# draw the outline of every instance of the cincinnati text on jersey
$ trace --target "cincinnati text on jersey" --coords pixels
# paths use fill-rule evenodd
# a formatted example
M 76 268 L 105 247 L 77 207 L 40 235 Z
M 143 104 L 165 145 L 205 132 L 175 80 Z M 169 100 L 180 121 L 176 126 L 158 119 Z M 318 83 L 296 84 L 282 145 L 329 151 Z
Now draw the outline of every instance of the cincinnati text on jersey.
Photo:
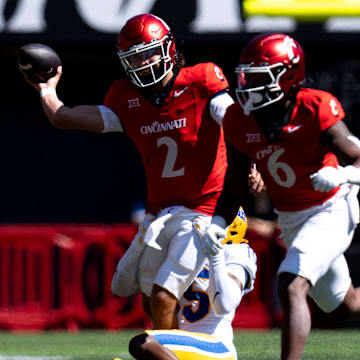
M 151 134 L 163 132 L 180 128 L 186 127 L 186 118 L 180 118 L 182 119 L 178 119 L 162 123 L 157 122 L 159 121 L 154 122 L 150 125 L 144 125 L 140 127 L 140 130 L 141 134 Z
M 269 156 L 277 150 L 281 148 L 281 146 L 275 145 L 269 145 L 265 148 L 260 150 L 256 153 L 256 157 L 259 161 L 267 156 Z

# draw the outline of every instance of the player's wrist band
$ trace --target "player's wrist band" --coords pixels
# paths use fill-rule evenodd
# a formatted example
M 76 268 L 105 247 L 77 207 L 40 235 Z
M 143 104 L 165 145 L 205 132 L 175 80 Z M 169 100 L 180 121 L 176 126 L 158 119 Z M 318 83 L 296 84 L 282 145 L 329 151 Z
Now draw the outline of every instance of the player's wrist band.
M 46 87 L 48 88 L 42 88 L 40 91 L 40 97 L 42 97 L 48 94 L 55 94 L 56 92 L 56 90 L 55 89 L 51 87 Z

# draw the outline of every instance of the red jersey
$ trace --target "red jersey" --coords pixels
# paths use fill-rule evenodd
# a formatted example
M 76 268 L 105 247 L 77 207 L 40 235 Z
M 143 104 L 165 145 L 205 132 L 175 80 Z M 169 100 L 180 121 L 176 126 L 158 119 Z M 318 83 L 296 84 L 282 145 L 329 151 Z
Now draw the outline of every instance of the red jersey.
M 314 190 L 310 180 L 310 175 L 316 172 L 321 168 L 327 166 L 337 167 L 338 159 L 331 150 L 320 142 L 320 134 L 325 130 L 344 118 L 344 111 L 338 100 L 328 92 L 312 89 L 302 88 L 297 94 L 296 103 L 289 122 L 282 130 L 277 142 L 267 140 L 252 115 L 246 116 L 238 102 L 228 108 L 223 121 L 223 125 L 225 137 L 231 144 L 241 152 L 246 154 L 257 164 L 257 168 L 261 173 L 275 208 L 282 211 L 293 211 L 302 210 L 322 203 L 333 196 L 339 189 L 338 187 L 329 192 L 320 192 Z
M 168 206 L 181 205 L 206 214 L 213 215 L 217 199 L 222 189 L 227 165 L 225 141 L 222 128 L 210 116 L 208 108 L 209 100 L 217 93 L 227 88 L 228 83 L 221 69 L 213 63 L 206 63 L 182 68 L 177 75 L 169 95 L 159 107 L 151 104 L 138 88 L 127 80 L 118 80 L 114 82 L 106 95 L 104 105 L 113 110 L 118 116 L 126 133 L 134 143 L 140 154 L 144 165 L 147 179 L 147 210 L 155 214 L 161 209 Z

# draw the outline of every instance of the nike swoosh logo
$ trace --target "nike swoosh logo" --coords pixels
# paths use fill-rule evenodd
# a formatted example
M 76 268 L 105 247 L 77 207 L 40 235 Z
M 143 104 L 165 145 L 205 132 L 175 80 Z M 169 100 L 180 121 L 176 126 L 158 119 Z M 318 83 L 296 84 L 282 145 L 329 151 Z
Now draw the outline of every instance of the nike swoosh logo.
M 218 290 L 215 294 L 213 300 L 213 304 L 215 301 L 215 299 L 218 294 L 220 294 L 220 293 Z
M 184 92 L 187 90 L 187 87 L 183 88 L 182 90 L 178 91 L 175 90 L 174 95 L 174 97 L 178 97 Z
M 290 133 L 292 133 L 296 131 L 302 127 L 304 125 L 299 125 L 297 126 L 292 126 L 287 128 L 287 132 Z

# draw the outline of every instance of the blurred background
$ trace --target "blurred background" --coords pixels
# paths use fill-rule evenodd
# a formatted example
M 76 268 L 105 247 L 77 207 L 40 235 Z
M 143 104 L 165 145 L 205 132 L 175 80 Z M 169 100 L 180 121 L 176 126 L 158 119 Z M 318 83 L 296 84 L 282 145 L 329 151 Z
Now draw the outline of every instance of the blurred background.
M 32 42 L 44 43 L 57 51 L 63 61 L 63 75 L 58 90 L 59 97 L 69 106 L 81 104 L 102 104 L 105 93 L 113 80 L 123 76 L 116 52 L 116 35 L 128 18 L 137 14 L 151 12 L 163 18 L 174 31 L 178 47 L 184 53 L 187 65 L 211 61 L 223 68 L 233 91 L 235 84 L 234 69 L 243 46 L 254 36 L 263 32 L 284 32 L 296 38 L 305 49 L 307 70 L 307 86 L 328 90 L 340 99 L 347 115 L 346 122 L 355 135 L 360 136 L 360 2 L 356 0 L 270 0 L 189 0 L 180 2 L 161 0 L 71 0 L 59 1 L 37 0 L 0 0 L 0 77 L 1 85 L 0 108 L 0 162 L 1 166 L 0 209 L 0 328 L 58 328 L 107 327 L 116 328 L 148 325 L 148 320 L 139 315 L 139 299 L 114 299 L 109 292 L 109 283 L 116 263 L 134 234 L 137 215 L 141 214 L 146 193 L 142 163 L 133 145 L 123 134 L 91 134 L 74 131 L 64 132 L 49 125 L 42 111 L 38 94 L 26 83 L 18 70 L 16 58 L 19 47 Z M 241 307 L 241 313 L 235 325 L 241 327 L 270 327 L 279 325 L 281 314 L 273 286 L 276 269 L 283 255 L 283 248 L 277 234 L 271 202 L 265 196 L 255 202 L 251 197 L 245 208 L 248 215 L 255 219 L 249 233 L 263 267 L 258 276 L 258 288 Z M 359 235 L 357 234 L 347 254 L 355 285 L 359 285 Z M 314 323 L 320 327 L 330 324 L 313 306 Z M 38 315 L 38 321 L 18 322 L 14 320 L 29 311 Z

